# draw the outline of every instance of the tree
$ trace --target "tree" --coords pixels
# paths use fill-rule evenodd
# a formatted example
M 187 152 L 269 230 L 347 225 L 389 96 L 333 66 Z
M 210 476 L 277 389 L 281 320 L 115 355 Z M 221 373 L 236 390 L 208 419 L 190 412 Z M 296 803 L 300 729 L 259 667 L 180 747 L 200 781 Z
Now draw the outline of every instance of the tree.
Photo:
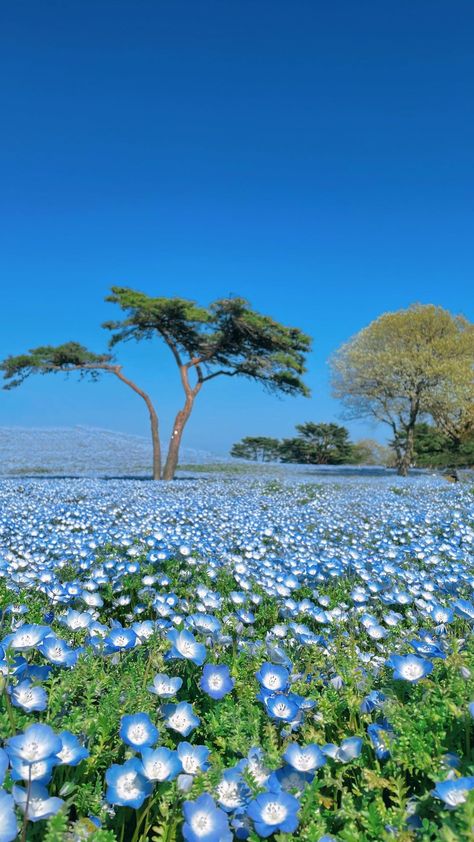
M 423 422 L 416 425 L 414 433 L 414 462 L 417 467 L 444 468 L 471 467 L 474 463 L 474 432 L 458 440 L 449 435 L 440 428 Z
M 387 466 L 391 465 L 392 459 L 392 452 L 389 447 L 369 438 L 370 439 L 362 439 L 354 443 L 352 447 L 352 455 L 351 462 L 354 464 L 380 466 Z
M 339 464 L 351 462 L 353 457 L 353 446 L 350 441 L 348 430 L 343 426 L 333 423 L 323 423 L 308 422 L 296 426 L 298 436 L 282 440 L 280 447 L 280 453 L 282 462 L 310 464 Z
M 207 308 L 199 307 L 192 301 L 179 298 L 152 298 L 141 292 L 121 287 L 112 287 L 112 293 L 106 300 L 116 304 L 125 312 L 125 318 L 121 321 L 106 322 L 104 327 L 112 331 L 111 348 L 119 342 L 133 340 L 140 341 L 159 337 L 169 348 L 178 369 L 185 401 L 175 417 L 163 474 L 165 480 L 172 479 L 176 470 L 183 431 L 192 411 L 196 398 L 205 384 L 221 376 L 229 377 L 242 376 L 260 383 L 268 390 L 275 393 L 308 395 L 309 392 L 302 379 L 305 369 L 305 356 L 310 348 L 310 338 L 296 328 L 285 326 L 253 310 L 244 298 L 218 299 Z
M 26 354 L 15 356 L 10 356 L 0 363 L 0 369 L 8 382 L 4 387 L 7 391 L 20 385 L 32 374 L 69 373 L 78 371 L 81 377 L 88 377 L 93 380 L 97 380 L 102 373 L 114 374 L 119 380 L 129 387 L 144 400 L 149 414 L 153 449 L 153 479 L 159 479 L 161 475 L 161 453 L 157 414 L 148 394 L 123 374 L 122 367 L 116 362 L 111 354 L 96 354 L 76 342 L 70 342 L 57 346 L 41 346 L 31 350 Z
M 257 461 L 264 461 L 262 462 L 277 461 L 279 458 L 279 453 L 280 443 L 278 439 L 270 437 L 261 436 L 257 437 L 246 437 L 232 446 L 230 453 L 231 457 Z
M 416 304 L 407 309 L 382 315 L 348 341 L 336 352 L 331 361 L 334 395 L 345 403 L 347 417 L 373 417 L 389 426 L 392 432 L 398 474 L 406 475 L 413 460 L 415 424 L 425 416 L 430 415 L 445 396 L 456 393 L 463 385 L 467 388 L 472 384 L 474 357 L 474 326 L 462 316 L 455 316 L 440 307 Z
M 334 423 L 321 423 L 307 422 L 296 426 L 299 435 L 307 447 L 309 461 L 314 464 L 340 464 L 350 460 L 352 448 L 349 438 L 349 432 L 345 427 Z

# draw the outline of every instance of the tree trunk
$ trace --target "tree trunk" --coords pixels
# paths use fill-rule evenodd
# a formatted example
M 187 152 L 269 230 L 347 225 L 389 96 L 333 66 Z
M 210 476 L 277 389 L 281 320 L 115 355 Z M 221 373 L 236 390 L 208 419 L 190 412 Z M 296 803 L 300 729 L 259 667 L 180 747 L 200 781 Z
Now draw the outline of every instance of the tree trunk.
M 193 408 L 194 398 L 188 396 L 182 410 L 180 410 L 176 416 L 173 427 L 173 431 L 170 439 L 166 461 L 163 473 L 163 480 L 168 481 L 173 479 L 178 465 L 179 453 L 184 428 Z
M 401 476 L 407 476 L 413 459 L 414 439 L 414 424 L 410 424 L 406 430 L 406 439 L 403 448 L 401 448 L 397 454 L 397 473 Z
M 159 426 L 158 417 L 151 400 L 148 394 L 141 389 L 124 375 L 119 368 L 114 368 L 109 369 L 123 382 L 135 391 L 145 402 L 148 410 L 150 422 L 152 442 L 153 457 L 152 476 L 153 480 L 161 480 L 161 448 L 159 434 Z

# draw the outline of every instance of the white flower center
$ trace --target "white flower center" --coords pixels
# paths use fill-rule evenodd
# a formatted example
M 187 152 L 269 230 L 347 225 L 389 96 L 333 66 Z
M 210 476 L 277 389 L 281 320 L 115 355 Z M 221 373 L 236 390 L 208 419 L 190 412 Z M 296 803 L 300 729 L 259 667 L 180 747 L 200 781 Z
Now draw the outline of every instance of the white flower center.
M 264 822 L 270 825 L 275 825 L 281 823 L 286 818 L 287 812 L 286 808 L 281 803 L 274 801 L 276 802 L 268 802 L 262 811 L 262 818 Z
M 195 774 L 199 768 L 199 764 L 196 758 L 192 755 L 186 755 L 182 760 L 182 765 L 185 772 L 189 774 Z
M 133 773 L 127 773 L 121 777 L 119 779 L 117 783 L 117 791 L 120 798 L 134 798 L 141 792 L 136 784 L 137 775 Z
M 402 675 L 408 679 L 412 680 L 418 678 L 423 675 L 423 670 L 421 666 L 415 663 L 404 664 L 402 671 Z
M 140 724 L 131 727 L 129 731 L 129 736 L 130 740 L 137 744 L 141 744 L 146 740 L 147 736 L 147 732 L 144 726 Z
M 222 688 L 223 684 L 223 680 L 221 676 L 217 674 L 213 674 L 209 680 L 209 684 L 212 690 L 218 690 Z
M 203 812 L 205 811 L 202 811 L 195 813 L 191 820 L 190 824 L 192 829 L 195 833 L 203 835 L 212 829 L 212 821 L 208 813 Z

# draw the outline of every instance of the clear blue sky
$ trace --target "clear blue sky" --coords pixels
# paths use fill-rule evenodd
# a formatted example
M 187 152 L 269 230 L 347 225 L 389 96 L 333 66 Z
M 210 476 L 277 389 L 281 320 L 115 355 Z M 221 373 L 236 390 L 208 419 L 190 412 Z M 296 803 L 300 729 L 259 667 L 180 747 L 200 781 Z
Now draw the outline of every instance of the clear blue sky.
M 114 312 L 102 299 L 112 283 L 132 286 L 151 294 L 188 296 L 204 303 L 231 292 L 248 297 L 256 308 L 315 336 L 308 376 L 313 398 L 276 400 L 252 384 L 214 381 L 201 396 L 184 443 L 224 453 L 242 434 L 288 435 L 298 421 L 338 419 L 341 407 L 330 398 L 326 359 L 339 344 L 383 311 L 429 301 L 473 317 L 473 152 L 474 6 L 472 1 L 256 0 L 21 0 L 2 4 L 0 28 L 1 98 L 2 105 L 0 266 L 2 285 L 0 357 L 40 344 L 77 339 L 100 351 L 107 339 L 99 325 Z M 89 385 L 52 378 L 33 378 L 19 390 L 0 394 L 0 425 L 91 425 L 146 435 L 147 421 L 139 400 L 117 382 Z M 166 432 L 180 398 L 172 361 L 155 346 L 124 346 L 119 353 L 127 370 L 155 395 Z M 351 426 L 354 435 L 383 435 L 365 423 Z

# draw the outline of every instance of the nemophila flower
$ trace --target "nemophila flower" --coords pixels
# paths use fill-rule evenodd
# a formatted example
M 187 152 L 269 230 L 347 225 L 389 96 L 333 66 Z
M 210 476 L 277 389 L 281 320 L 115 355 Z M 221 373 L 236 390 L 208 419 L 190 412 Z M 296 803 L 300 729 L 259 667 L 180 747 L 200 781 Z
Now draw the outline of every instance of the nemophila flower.
M 401 655 L 391 655 L 386 663 L 394 670 L 393 674 L 393 678 L 397 680 L 404 680 L 415 683 L 432 672 L 433 666 L 431 662 L 413 655 L 399 656 Z
M 358 737 L 344 739 L 339 746 L 332 744 L 327 744 L 322 747 L 322 752 L 338 762 L 345 763 L 349 762 L 359 757 L 362 747 L 362 739 Z
M 128 629 L 120 627 L 111 629 L 104 642 L 109 646 L 112 651 L 125 651 L 134 648 L 137 642 L 137 637 L 133 629 Z
M 293 833 L 298 826 L 298 811 L 300 807 L 299 800 L 285 791 L 274 792 L 270 791 L 259 795 L 247 806 L 247 815 L 253 820 L 256 833 L 261 837 L 265 838 L 278 831 L 285 833 Z
M 49 635 L 38 645 L 38 650 L 52 663 L 57 666 L 72 667 L 76 664 L 80 650 L 73 650 L 65 641 L 60 639 L 53 635 Z
M 120 806 L 127 806 L 136 809 L 140 808 L 147 797 L 151 794 L 152 786 L 150 782 L 145 777 L 143 773 L 143 767 L 138 758 L 135 757 L 128 760 L 122 765 L 114 764 L 107 769 L 105 777 L 107 785 L 106 799 L 109 804 Z
M 51 630 L 49 626 L 30 624 L 24 624 L 17 629 L 13 634 L 7 636 L 3 642 L 3 646 L 17 651 L 28 651 L 36 647 Z
M 184 701 L 177 704 L 169 704 L 163 705 L 162 710 L 165 717 L 165 726 L 176 731 L 186 738 L 200 723 L 200 718 L 194 714 L 192 705 Z
M 360 712 L 365 713 L 370 713 L 374 710 L 381 707 L 386 698 L 384 694 L 381 691 L 373 690 L 363 699 L 360 708 Z
M 297 770 L 289 764 L 285 764 L 270 775 L 267 785 L 268 789 L 272 791 L 279 791 L 280 789 L 286 792 L 291 792 L 295 797 L 299 798 L 302 794 L 307 786 L 314 778 L 314 772 L 301 772 Z
M 64 731 L 59 734 L 61 741 L 61 749 L 57 755 L 60 765 L 66 765 L 74 767 L 78 765 L 81 761 L 89 756 L 89 751 L 82 745 L 77 737 L 68 731 Z
M 242 772 L 241 763 L 235 767 L 224 771 L 220 780 L 215 789 L 218 804 L 227 812 L 232 812 L 243 809 L 250 798 L 251 792 L 248 786 L 242 777 Z
M 264 703 L 268 714 L 273 719 L 280 722 L 291 722 L 296 719 L 300 711 L 300 707 L 297 701 L 291 696 L 287 696 L 283 694 L 280 694 L 275 696 L 271 696 L 266 699 Z
M 6 748 L 7 752 L 11 758 L 18 757 L 27 762 L 31 763 L 46 759 L 55 756 L 60 752 L 62 744 L 60 738 L 53 730 L 50 726 L 38 723 L 30 726 L 21 734 L 12 737 L 7 741 Z
M 446 658 L 446 654 L 437 644 L 429 642 L 417 640 L 411 640 L 409 643 L 418 655 L 427 657 L 428 658 L 439 658 L 444 659 Z
M 296 743 L 291 743 L 286 749 L 283 755 L 283 759 L 296 770 L 300 772 L 312 772 L 324 765 L 327 761 L 325 756 L 319 747 L 315 744 L 310 744 L 305 746 L 301 746 Z
M 466 802 L 467 798 L 468 792 L 474 788 L 474 776 L 453 779 L 449 779 L 442 782 L 437 782 L 432 792 L 433 796 L 443 801 L 447 808 L 451 810 Z
M 21 811 L 26 814 L 29 821 L 35 822 L 47 819 L 54 815 L 60 810 L 64 803 L 62 799 L 58 797 L 51 797 L 48 792 L 45 786 L 37 782 L 33 782 L 28 788 L 23 788 L 18 786 L 14 786 L 12 792 L 15 802 Z
M 120 726 L 119 735 L 126 744 L 138 751 L 145 747 L 151 746 L 157 742 L 159 733 L 158 730 L 146 713 L 139 713 L 135 714 L 122 716 Z
M 183 805 L 184 823 L 182 827 L 182 834 L 185 842 L 231 842 L 232 834 L 229 829 L 227 814 L 217 806 L 209 794 L 205 793 L 194 801 L 185 801 Z
M 143 770 L 146 778 L 151 781 L 158 781 L 160 782 L 172 780 L 182 771 L 182 765 L 177 752 L 164 747 L 160 747 L 155 749 L 147 748 L 142 749 L 141 754 Z
M 14 806 L 15 804 L 13 796 L 0 788 L 0 842 L 13 842 L 17 837 L 18 831 L 17 821 Z
M 4 780 L 5 775 L 9 765 L 9 758 L 7 754 L 4 749 L 0 748 L 0 787 Z
M 437 604 L 429 608 L 429 613 L 434 622 L 441 624 L 446 624 L 452 622 L 454 614 L 453 610 L 447 607 Z
M 264 662 L 256 674 L 256 677 L 262 687 L 270 693 L 283 692 L 287 689 L 289 682 L 289 673 L 285 666 Z
M 187 742 L 180 742 L 177 748 L 178 757 L 182 765 L 183 770 L 186 774 L 193 775 L 207 770 L 210 766 L 208 759 L 210 752 L 207 746 L 199 745 L 192 745 Z
M 385 719 L 381 722 L 377 723 L 372 723 L 367 726 L 367 733 L 375 752 L 377 759 L 384 761 L 390 757 L 390 742 L 394 739 L 395 735 L 392 727 Z
M 27 781 L 32 780 L 46 786 L 50 781 L 52 776 L 52 771 L 54 767 L 58 762 L 56 757 L 52 757 L 32 763 L 27 762 L 18 757 L 11 757 L 11 776 L 14 781 Z
M 46 710 L 48 697 L 44 688 L 40 686 L 34 685 L 28 680 L 24 680 L 11 689 L 11 700 L 13 705 L 20 708 L 26 712 L 41 711 Z
M 71 608 L 69 608 L 65 615 L 59 618 L 59 622 L 63 625 L 65 625 L 70 629 L 74 631 L 86 629 L 91 625 L 93 619 L 89 612 L 80 612 Z
M 197 642 L 192 633 L 186 630 L 179 631 L 174 629 L 168 632 L 166 637 L 173 645 L 165 657 L 167 660 L 176 659 L 183 659 L 192 661 L 196 665 L 201 666 L 206 658 L 206 649 L 204 645 Z
M 157 674 L 153 679 L 153 684 L 147 688 L 149 691 L 157 695 L 161 698 L 171 698 L 175 696 L 182 685 L 182 679 L 179 677 L 171 677 L 165 674 Z
M 258 747 L 251 747 L 245 761 L 247 770 L 250 774 L 255 782 L 260 786 L 263 786 L 268 780 L 270 772 L 265 763 L 264 753 L 262 749 Z
M 473 603 L 460 598 L 454 601 L 453 606 L 454 612 L 460 617 L 465 620 L 474 621 L 474 607 Z
M 219 634 L 222 626 L 221 622 L 215 617 L 213 615 L 200 613 L 194 613 L 189 615 L 189 621 L 193 628 L 200 633 L 213 636 Z
M 220 700 L 232 690 L 236 682 L 231 678 L 228 666 L 224 665 L 205 664 L 199 684 L 201 689 L 214 700 Z

